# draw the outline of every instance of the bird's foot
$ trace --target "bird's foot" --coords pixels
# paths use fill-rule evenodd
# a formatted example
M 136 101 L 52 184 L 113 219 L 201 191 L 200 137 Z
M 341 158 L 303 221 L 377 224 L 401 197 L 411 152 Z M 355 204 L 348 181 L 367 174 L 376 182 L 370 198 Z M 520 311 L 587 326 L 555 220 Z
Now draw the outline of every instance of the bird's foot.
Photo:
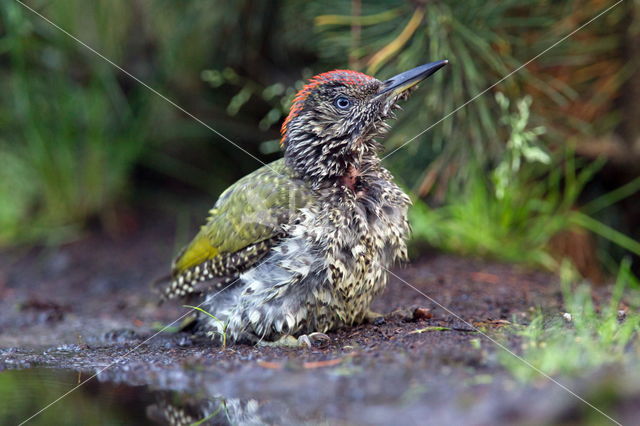
M 330 338 L 327 334 L 319 332 L 314 332 L 307 335 L 303 335 L 299 336 L 298 340 L 302 340 L 309 348 L 323 348 L 327 346 L 330 342 Z
M 261 340 L 257 342 L 257 346 L 274 347 L 300 347 L 301 345 L 298 339 L 291 335 L 285 335 L 274 341 L 267 341 Z
M 385 324 L 386 321 L 384 315 L 373 311 L 372 310 L 368 310 L 365 315 L 365 320 L 369 323 L 377 326 Z
M 301 348 L 321 348 L 325 346 L 330 342 L 330 338 L 326 334 L 317 332 L 302 335 L 297 338 L 291 335 L 285 335 L 275 341 L 261 341 L 257 344 L 261 346 L 276 347 Z

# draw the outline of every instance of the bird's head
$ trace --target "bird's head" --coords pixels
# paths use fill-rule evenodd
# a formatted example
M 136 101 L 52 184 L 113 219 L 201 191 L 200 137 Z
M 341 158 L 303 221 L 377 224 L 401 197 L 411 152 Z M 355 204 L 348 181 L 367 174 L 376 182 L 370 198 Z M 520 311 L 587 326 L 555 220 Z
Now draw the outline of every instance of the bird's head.
M 282 143 L 287 164 L 292 167 L 297 175 L 316 186 L 333 181 L 337 182 L 351 171 L 360 169 L 364 162 L 377 159 L 378 145 L 375 138 L 385 133 L 388 127 L 385 120 L 393 116 L 392 112 L 398 101 L 407 97 L 411 88 L 447 64 L 446 60 L 423 65 L 382 81 L 359 72 L 346 70 L 335 70 L 315 76 L 297 93 L 288 116 L 282 126 Z

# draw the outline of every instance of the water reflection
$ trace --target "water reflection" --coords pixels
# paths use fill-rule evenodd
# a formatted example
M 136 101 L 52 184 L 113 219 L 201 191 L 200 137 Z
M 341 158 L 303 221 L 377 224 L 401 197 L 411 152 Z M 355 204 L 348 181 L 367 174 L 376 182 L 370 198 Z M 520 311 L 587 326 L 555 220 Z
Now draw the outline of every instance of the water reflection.
M 247 425 L 270 424 L 297 424 L 310 419 L 293 419 L 288 416 L 288 411 L 282 403 L 252 399 L 245 400 L 208 395 L 206 391 L 194 389 L 194 394 L 174 391 L 156 390 L 147 385 L 137 386 L 93 379 L 31 420 L 28 424 L 43 425 L 58 424 L 67 425 L 155 424 L 166 425 Z M 84 380 L 89 375 L 67 370 L 35 368 L 24 370 L 8 370 L 0 373 L 0 424 L 19 424 Z
M 198 425 L 202 424 L 223 425 L 253 425 L 276 424 L 293 424 L 293 420 L 287 417 L 284 411 L 274 409 L 270 402 L 262 403 L 254 399 L 247 400 L 218 398 L 204 399 L 198 400 L 182 395 L 172 394 L 165 398 L 161 398 L 158 402 L 147 407 L 147 414 L 148 418 L 159 424 L 176 425 Z
M 594 412 L 557 386 L 516 386 L 514 382 L 491 379 L 493 383 L 477 382 L 478 376 L 449 374 L 445 376 L 434 374 L 420 375 L 420 371 L 393 367 L 360 369 L 353 365 L 309 371 L 295 368 L 271 369 L 246 366 L 233 371 L 220 366 L 216 368 L 196 367 L 185 365 L 162 369 L 143 364 L 126 364 L 108 370 L 71 393 L 34 418 L 29 425 L 142 425 L 149 424 L 160 425 L 365 424 L 371 425 L 410 424 L 502 425 L 523 424 L 583 424 L 581 420 L 590 419 Z M 0 425 L 19 424 L 90 376 L 71 370 L 32 368 L 21 370 L 6 370 L 0 373 Z M 618 397 L 619 407 L 630 409 L 619 416 L 623 424 L 636 424 L 627 420 L 637 415 L 638 387 L 637 373 L 611 371 L 591 378 L 574 388 L 604 408 Z M 611 389 L 619 389 L 621 393 L 616 396 Z
M 152 395 L 147 393 L 144 386 L 129 386 L 121 384 L 105 384 L 92 380 L 47 409 L 30 421 L 29 425 L 76 425 L 80 424 L 91 425 L 100 424 L 104 425 L 127 424 L 151 424 L 144 411 L 144 407 L 153 402 Z M 23 370 L 9 370 L 0 372 L 0 425 L 19 424 L 71 389 L 87 376 L 72 371 L 37 368 Z

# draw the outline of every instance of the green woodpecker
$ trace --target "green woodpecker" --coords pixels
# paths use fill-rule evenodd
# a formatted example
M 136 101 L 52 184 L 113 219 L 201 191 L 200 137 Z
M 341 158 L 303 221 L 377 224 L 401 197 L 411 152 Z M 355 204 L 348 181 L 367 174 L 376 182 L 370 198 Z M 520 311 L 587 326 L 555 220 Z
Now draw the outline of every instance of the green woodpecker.
M 411 200 L 393 181 L 393 176 L 380 164 L 381 145 L 376 141 L 389 127 L 384 121 L 392 117 L 398 101 L 406 98 L 412 87 L 446 65 L 445 60 L 419 66 L 383 82 L 356 71 L 336 70 L 315 76 L 298 93 L 282 126 L 282 146 L 285 157 L 261 168 L 239 180 L 222 193 L 211 211 L 207 222 L 173 263 L 172 278 L 164 293 L 165 298 L 196 297 L 203 309 L 217 318 L 199 314 L 198 325 L 214 337 L 224 334 L 229 341 L 252 343 L 263 342 L 305 342 L 327 338 L 323 333 L 342 326 L 357 324 L 370 317 L 369 305 L 385 287 L 387 279 L 386 269 L 406 258 L 406 241 L 409 230 L 406 213 Z

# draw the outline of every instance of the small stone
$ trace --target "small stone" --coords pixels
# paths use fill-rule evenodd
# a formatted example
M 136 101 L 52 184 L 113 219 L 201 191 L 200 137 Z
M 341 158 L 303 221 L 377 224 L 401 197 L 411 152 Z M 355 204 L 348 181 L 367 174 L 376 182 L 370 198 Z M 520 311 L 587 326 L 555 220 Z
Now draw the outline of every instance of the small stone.
M 413 315 L 413 320 L 416 321 L 428 319 L 431 319 L 433 316 L 430 309 L 428 308 L 419 307 L 414 310 Z
M 382 316 L 380 316 L 375 318 L 370 322 L 375 326 L 380 326 L 385 324 L 386 322 L 385 318 Z

